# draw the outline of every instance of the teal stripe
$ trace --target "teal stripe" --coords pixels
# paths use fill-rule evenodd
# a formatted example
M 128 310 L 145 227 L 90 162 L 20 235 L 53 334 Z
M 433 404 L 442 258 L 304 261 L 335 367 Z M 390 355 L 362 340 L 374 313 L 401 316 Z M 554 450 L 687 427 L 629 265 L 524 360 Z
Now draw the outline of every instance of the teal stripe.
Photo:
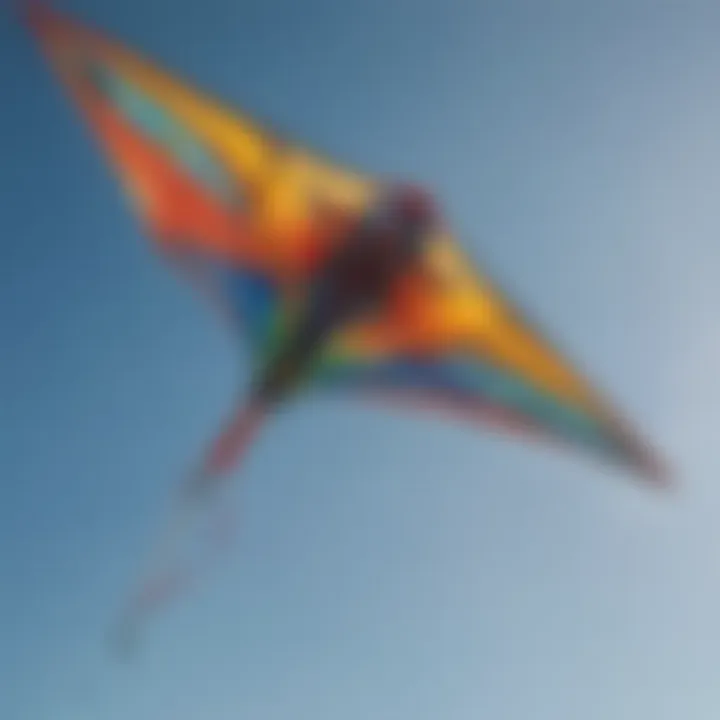
M 102 69 L 95 69 L 92 74 L 96 84 L 123 114 L 149 137 L 158 142 L 169 152 L 196 178 L 214 192 L 227 197 L 231 196 L 232 184 L 224 171 L 212 158 L 191 133 L 166 111 L 140 91 L 134 88 L 120 78 Z

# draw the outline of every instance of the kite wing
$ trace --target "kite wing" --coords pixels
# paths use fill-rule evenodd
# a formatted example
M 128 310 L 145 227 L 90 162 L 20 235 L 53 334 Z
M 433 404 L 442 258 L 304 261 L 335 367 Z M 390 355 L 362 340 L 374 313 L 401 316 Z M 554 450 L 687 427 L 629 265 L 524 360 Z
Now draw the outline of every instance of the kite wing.
M 666 472 L 656 454 L 636 435 L 611 406 L 511 301 L 508 297 L 464 256 L 451 233 L 443 228 L 429 245 L 423 268 L 410 274 L 400 285 L 389 312 L 378 318 L 361 322 L 338 333 L 317 364 L 312 382 L 324 388 L 371 391 L 395 402 L 404 402 L 532 436 L 537 436 L 588 449 L 606 459 L 629 467 L 641 476 L 657 484 L 666 482 Z
M 375 183 L 360 174 L 335 165 L 265 129 L 243 113 L 226 106 L 192 88 L 107 37 L 36 3 L 28 10 L 28 20 L 52 64 L 84 116 L 115 171 L 141 223 L 162 253 L 183 265 L 232 319 L 239 320 L 259 363 L 282 320 L 286 288 L 313 268 L 337 238 L 337 221 L 360 214 L 376 191 Z

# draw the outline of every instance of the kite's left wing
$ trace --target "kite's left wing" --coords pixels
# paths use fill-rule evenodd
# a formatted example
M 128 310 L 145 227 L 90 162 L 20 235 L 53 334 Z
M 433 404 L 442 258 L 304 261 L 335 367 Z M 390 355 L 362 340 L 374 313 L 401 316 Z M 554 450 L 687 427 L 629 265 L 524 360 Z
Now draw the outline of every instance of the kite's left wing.
M 611 406 L 513 303 L 463 255 L 451 234 L 443 229 L 429 245 L 423 269 L 412 273 L 400 287 L 389 312 L 382 317 L 360 323 L 338 334 L 316 367 L 313 382 L 318 386 L 338 389 L 372 391 L 394 401 L 403 401 L 508 429 L 584 447 L 605 458 L 627 466 L 657 484 L 668 480 L 659 458 L 620 417 Z
M 344 234 L 336 232 L 338 223 L 361 213 L 377 191 L 377 184 L 360 173 L 331 162 L 267 129 L 241 110 L 231 108 L 181 80 L 108 36 L 34 2 L 27 12 L 28 21 L 51 64 L 76 103 L 124 189 L 136 216 L 158 249 L 200 278 L 232 319 L 238 320 L 257 362 L 262 362 L 272 335 L 285 309 L 285 290 L 308 272 Z

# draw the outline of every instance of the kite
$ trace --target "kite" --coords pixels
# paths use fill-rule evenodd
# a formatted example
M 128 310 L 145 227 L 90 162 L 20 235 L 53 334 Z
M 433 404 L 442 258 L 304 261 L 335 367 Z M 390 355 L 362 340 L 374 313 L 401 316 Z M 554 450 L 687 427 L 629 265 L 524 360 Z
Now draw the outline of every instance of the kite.
M 580 448 L 625 467 L 658 487 L 668 484 L 668 473 L 657 455 L 484 271 L 465 255 L 432 195 L 412 184 L 376 177 L 340 165 L 271 130 L 243 112 L 206 95 L 108 36 L 35 2 L 26 13 L 27 22 L 110 163 L 142 227 L 160 254 L 189 275 L 246 341 L 251 363 L 251 387 L 182 489 L 183 509 L 205 502 L 230 474 L 265 421 L 284 403 L 310 390 L 326 390 L 418 406 L 530 437 L 544 438 Z M 170 573 L 145 583 L 129 614 L 136 619 L 183 584 L 183 575 Z

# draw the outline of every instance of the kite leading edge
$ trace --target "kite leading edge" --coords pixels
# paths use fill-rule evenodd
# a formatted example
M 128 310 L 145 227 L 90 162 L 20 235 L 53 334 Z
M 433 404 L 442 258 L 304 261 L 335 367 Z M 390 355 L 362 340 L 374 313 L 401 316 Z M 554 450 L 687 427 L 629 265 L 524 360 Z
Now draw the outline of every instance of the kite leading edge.
M 419 188 L 367 176 L 334 163 L 270 131 L 245 114 L 202 93 L 114 40 L 36 2 L 28 7 L 26 18 L 55 72 L 75 102 L 119 180 L 142 227 L 160 254 L 185 269 L 246 339 L 254 368 L 250 393 L 183 488 L 180 517 L 207 500 L 240 459 L 265 420 L 289 398 L 312 389 L 379 396 L 393 403 L 406 402 L 508 430 L 580 447 L 628 469 L 655 486 L 667 485 L 668 473 L 657 455 L 489 278 L 467 260 L 431 197 Z M 127 616 L 134 622 L 184 584 L 181 575 L 170 573 L 144 584 Z

